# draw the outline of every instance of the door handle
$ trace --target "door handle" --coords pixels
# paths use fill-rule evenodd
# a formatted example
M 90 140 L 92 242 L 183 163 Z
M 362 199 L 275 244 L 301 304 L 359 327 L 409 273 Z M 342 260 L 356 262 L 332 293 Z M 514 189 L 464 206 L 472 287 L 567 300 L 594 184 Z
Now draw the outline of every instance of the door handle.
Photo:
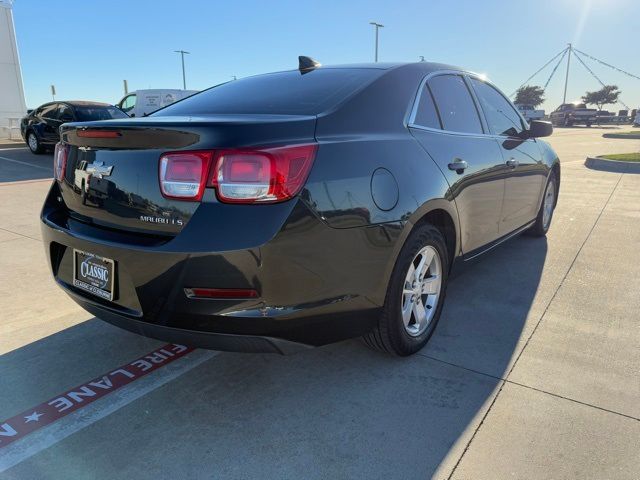
M 519 164 L 518 160 L 517 160 L 514 158 L 510 158 L 510 159 L 506 161 L 506 165 L 511 168 L 515 168 L 520 165 Z
M 467 162 L 463 160 L 458 158 L 454 158 L 453 162 L 448 164 L 448 168 L 455 171 L 459 174 L 462 174 L 467 167 L 468 169 L 468 164 Z

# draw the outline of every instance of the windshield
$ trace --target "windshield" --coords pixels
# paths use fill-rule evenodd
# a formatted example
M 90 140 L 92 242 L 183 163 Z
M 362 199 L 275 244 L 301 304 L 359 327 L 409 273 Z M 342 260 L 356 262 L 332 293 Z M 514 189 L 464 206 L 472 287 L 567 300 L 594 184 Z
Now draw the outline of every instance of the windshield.
M 340 103 L 360 88 L 379 76 L 384 71 L 377 69 L 357 69 L 339 68 L 337 69 L 318 69 L 301 74 L 298 70 L 248 77 L 219 85 L 169 106 L 156 112 L 151 116 L 168 116 L 210 114 L 289 114 L 316 115 Z
M 129 118 L 126 114 L 119 109 L 113 106 L 83 106 L 81 107 L 75 107 L 76 114 L 78 121 L 87 121 L 104 120 L 124 118 Z

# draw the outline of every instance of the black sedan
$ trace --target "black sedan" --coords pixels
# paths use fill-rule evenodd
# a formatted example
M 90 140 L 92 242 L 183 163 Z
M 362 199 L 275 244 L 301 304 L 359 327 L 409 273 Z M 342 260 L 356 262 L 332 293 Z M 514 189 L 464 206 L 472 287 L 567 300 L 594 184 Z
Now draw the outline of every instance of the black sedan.
M 65 122 L 92 121 L 114 119 L 129 118 L 126 114 L 116 107 L 102 103 L 82 101 L 62 101 L 47 103 L 30 112 L 21 120 L 20 129 L 22 137 L 31 151 L 36 154 L 43 153 L 47 147 L 52 148 L 60 140 L 59 127 Z
M 222 350 L 286 353 L 361 335 L 371 347 L 399 355 L 409 355 L 424 347 L 439 320 L 452 264 L 475 257 L 521 232 L 545 236 L 558 198 L 560 167 L 555 151 L 538 138 L 552 134 L 549 122 L 526 122 L 510 102 L 496 87 L 478 75 L 450 66 L 423 62 L 415 64 L 373 64 L 325 67 L 304 63 L 296 70 L 249 77 L 211 88 L 143 118 L 65 124 L 54 156 L 55 178 L 41 215 L 45 249 L 55 280 L 74 300 L 97 317 L 131 331 L 164 340 Z

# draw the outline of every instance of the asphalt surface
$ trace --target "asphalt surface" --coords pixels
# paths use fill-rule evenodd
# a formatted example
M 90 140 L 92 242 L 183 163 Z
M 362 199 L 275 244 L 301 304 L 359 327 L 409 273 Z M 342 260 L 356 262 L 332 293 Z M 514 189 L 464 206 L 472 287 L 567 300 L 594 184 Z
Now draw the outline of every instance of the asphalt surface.
M 78 410 L 4 447 L 11 432 L 3 421 L 26 412 L 32 423 L 46 420 L 37 407 L 99 378 L 114 378 L 119 368 L 132 369 L 137 360 L 164 344 L 125 332 L 89 316 L 62 293 L 50 278 L 38 227 L 38 212 L 50 184 L 52 155 L 34 156 L 24 149 L 0 150 L 0 478 L 16 479 L 39 478 L 235 478 L 322 479 L 326 478 L 407 479 L 636 479 L 640 477 L 640 299 L 638 249 L 640 242 L 640 176 L 589 170 L 582 164 L 587 156 L 640 151 L 640 140 L 602 139 L 602 134 L 613 129 L 559 128 L 549 140 L 562 160 L 562 181 L 558 207 L 547 239 L 517 237 L 463 270 L 451 283 L 442 319 L 429 345 L 414 357 L 398 359 L 372 352 L 355 339 L 287 357 L 194 351 L 98 399 L 77 396 Z

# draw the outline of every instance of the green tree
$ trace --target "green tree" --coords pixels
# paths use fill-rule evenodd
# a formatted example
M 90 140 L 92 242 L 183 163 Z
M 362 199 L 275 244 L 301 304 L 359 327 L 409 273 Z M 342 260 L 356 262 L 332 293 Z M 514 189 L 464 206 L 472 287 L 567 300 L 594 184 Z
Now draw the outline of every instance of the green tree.
M 519 88 L 516 93 L 516 97 L 514 103 L 519 104 L 530 105 L 534 108 L 540 105 L 544 102 L 544 91 L 542 87 L 533 85 L 527 85 Z
M 597 105 L 598 110 L 602 110 L 603 106 L 609 104 L 613 104 L 617 102 L 619 97 L 621 93 L 617 86 L 613 85 L 608 85 L 597 91 L 592 92 L 588 92 L 581 98 L 585 104 Z

